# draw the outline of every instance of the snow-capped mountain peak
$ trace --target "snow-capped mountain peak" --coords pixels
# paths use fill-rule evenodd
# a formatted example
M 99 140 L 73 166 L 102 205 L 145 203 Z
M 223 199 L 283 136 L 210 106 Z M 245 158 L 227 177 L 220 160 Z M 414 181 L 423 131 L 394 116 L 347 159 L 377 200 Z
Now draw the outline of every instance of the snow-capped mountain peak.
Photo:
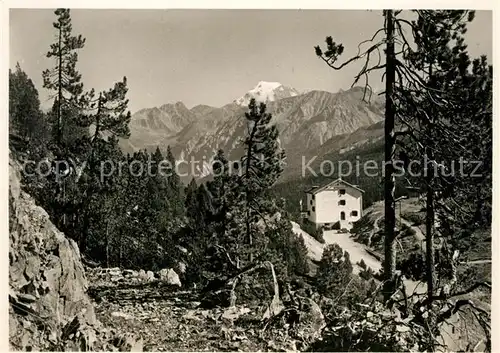
M 255 88 L 251 91 L 262 92 L 271 92 L 276 89 L 283 85 L 282 84 L 278 82 L 273 82 L 259 81 L 259 82 Z
M 260 81 L 254 88 L 249 91 L 244 95 L 235 101 L 235 103 L 242 106 L 247 106 L 251 98 L 255 98 L 257 102 L 263 102 L 265 103 L 281 99 L 296 96 L 300 93 L 296 89 L 284 86 L 278 82 L 274 82 Z

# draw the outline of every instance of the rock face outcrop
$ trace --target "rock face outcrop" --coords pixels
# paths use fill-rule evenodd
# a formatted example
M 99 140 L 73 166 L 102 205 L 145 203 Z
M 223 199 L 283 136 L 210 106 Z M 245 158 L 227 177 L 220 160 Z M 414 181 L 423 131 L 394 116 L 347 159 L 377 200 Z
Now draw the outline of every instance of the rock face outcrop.
M 28 194 L 21 190 L 20 179 L 20 168 L 12 158 L 9 163 L 9 275 L 10 279 L 9 310 L 9 339 L 12 350 L 40 350 L 69 348 L 63 343 L 70 338 L 79 338 L 72 341 L 73 349 L 91 349 L 94 340 L 91 334 L 99 324 L 96 319 L 93 306 L 86 293 L 87 282 L 78 247 L 74 241 L 65 237 L 51 222 L 48 215 L 44 209 L 36 205 L 34 200 Z M 87 335 L 84 328 L 89 328 Z

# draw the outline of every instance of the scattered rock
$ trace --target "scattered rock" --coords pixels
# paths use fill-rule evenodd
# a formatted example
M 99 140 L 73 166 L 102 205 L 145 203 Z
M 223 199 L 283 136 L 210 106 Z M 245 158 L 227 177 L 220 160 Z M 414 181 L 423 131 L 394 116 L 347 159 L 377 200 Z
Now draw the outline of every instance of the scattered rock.
M 172 269 L 163 269 L 158 272 L 161 281 L 165 282 L 172 285 L 176 285 L 180 287 L 182 286 L 180 279 L 177 273 Z
M 242 315 L 250 313 L 252 311 L 248 308 L 242 307 L 230 307 L 223 312 L 221 318 L 232 322 L 232 321 L 236 320 Z
M 116 337 L 113 342 L 114 346 L 119 348 L 120 351 L 141 352 L 142 352 L 143 348 L 143 339 L 141 338 L 137 338 L 130 334 L 124 334 L 124 335 Z
M 119 267 L 115 267 L 113 268 L 103 268 L 102 271 L 103 274 L 111 276 L 111 277 L 122 276 L 122 272 Z
M 191 308 L 195 309 L 199 307 L 201 303 L 202 302 L 195 301 L 193 301 L 189 303 Z
M 401 332 L 406 332 L 410 331 L 410 328 L 406 325 L 405 325 L 400 324 L 396 325 L 396 331 Z
M 148 276 L 146 272 L 142 268 L 140 271 L 139 269 L 138 276 L 137 274 L 138 279 L 142 281 L 146 281 L 148 280 Z
M 188 320 L 203 321 L 202 318 L 196 315 L 196 311 L 194 310 L 188 310 L 182 317 L 183 319 Z
M 120 312 L 119 312 L 116 311 L 111 313 L 111 316 L 115 317 L 119 317 L 129 320 L 129 319 L 133 319 L 133 316 L 126 313 Z
M 32 303 L 36 302 L 37 298 L 33 295 L 29 294 L 25 294 L 19 293 L 21 294 L 17 294 L 17 298 L 22 302 L 28 303 Z
M 138 277 L 138 272 L 134 271 L 135 270 L 126 269 L 124 270 L 123 271 L 123 276 L 130 278 L 131 277 Z

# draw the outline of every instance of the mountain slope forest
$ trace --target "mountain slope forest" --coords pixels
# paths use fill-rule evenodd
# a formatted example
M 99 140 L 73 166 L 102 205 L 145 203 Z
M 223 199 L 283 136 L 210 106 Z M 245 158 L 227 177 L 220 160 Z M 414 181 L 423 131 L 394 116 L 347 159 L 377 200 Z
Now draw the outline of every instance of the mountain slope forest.
M 358 87 L 336 93 L 320 91 L 312 91 L 301 94 L 278 83 L 261 82 L 240 99 L 219 108 L 206 106 L 195 106 L 189 111 L 181 101 L 174 104 L 166 104 L 158 108 L 143 109 L 132 115 L 130 125 L 131 134 L 129 139 L 119 141 L 124 151 L 131 152 L 141 149 L 153 151 L 157 146 L 164 153 L 169 146 L 182 162 L 199 161 L 194 171 L 186 167 L 180 169 L 183 179 L 187 182 L 194 177 L 198 180 L 209 175 L 213 159 L 219 149 L 223 149 L 231 160 L 238 160 L 243 153 L 241 142 L 245 135 L 246 127 L 242 118 L 247 108 L 239 103 L 246 101 L 255 96 L 259 102 L 265 101 L 267 108 L 272 114 L 272 123 L 278 127 L 280 144 L 287 152 L 287 162 L 280 180 L 297 176 L 297 168 L 300 172 L 302 156 L 315 156 L 319 147 L 333 144 L 334 149 L 349 147 L 356 143 L 360 144 L 381 136 L 380 130 L 371 131 L 367 128 L 383 119 L 383 106 L 376 96 L 369 102 L 362 101 L 363 89 Z M 269 88 L 266 92 L 262 87 Z
M 451 347 L 443 332 L 465 322 L 473 333 L 469 338 L 457 327 L 456 340 L 463 351 L 491 351 L 491 278 L 465 257 L 473 241 L 476 253 L 491 248 L 492 128 L 492 68 L 486 57 L 470 58 L 463 37 L 474 11 L 413 11 L 403 17 L 402 11 L 384 10 L 381 30 L 375 34 L 364 53 L 340 63 L 344 47 L 330 38 L 310 52 L 335 71 L 359 59 L 365 63 L 350 90 L 334 93 L 319 91 L 301 92 L 274 82 L 262 82 L 240 98 L 220 108 L 201 105 L 189 109 L 181 102 L 131 113 L 128 108 L 128 82 L 126 76 L 99 92 L 85 85 L 85 78 L 78 72 L 79 56 L 87 44 L 83 35 L 73 33 L 70 9 L 55 10 L 55 41 L 46 45 L 54 65 L 40 73 L 53 102 L 50 112 L 41 111 L 37 88 L 19 64 L 9 72 L 10 222 L 11 321 L 10 341 L 13 349 L 65 350 L 72 339 L 80 342 L 71 349 L 93 350 L 210 350 L 401 351 L 444 351 Z M 376 254 L 382 268 L 378 273 L 363 263 L 352 264 L 350 254 L 333 241 L 324 243 L 322 230 L 313 229 L 300 219 L 300 201 L 306 189 L 340 177 L 364 189 L 365 216 L 353 228 L 351 237 Z M 377 162 L 379 172 L 375 177 L 336 169 L 302 175 L 302 157 L 312 160 L 311 169 L 318 171 L 324 161 Z M 368 99 L 373 90 L 357 81 L 375 69 L 384 71 L 385 91 Z M 180 175 L 179 162 L 206 157 L 198 175 Z M 449 168 L 460 159 L 481 162 L 478 167 L 467 163 L 459 173 Z M 423 240 L 418 252 L 408 250 L 416 245 L 410 240 L 416 226 Z M 424 291 L 408 293 L 408 281 L 422 281 Z M 87 318 L 78 316 L 71 300 L 84 302 Z M 411 211 L 396 213 L 396 204 L 411 198 Z M 122 331 L 135 336 L 133 340 L 111 338 Z M 412 171 L 425 174 L 410 175 L 410 161 L 421 161 Z M 66 309 L 53 314 L 63 296 Z M 383 61 L 373 62 L 372 52 L 379 51 Z M 83 330 L 83 320 L 90 320 L 92 329 Z M 299 224 L 320 242 L 298 229 Z M 396 164 L 405 172 L 397 175 Z

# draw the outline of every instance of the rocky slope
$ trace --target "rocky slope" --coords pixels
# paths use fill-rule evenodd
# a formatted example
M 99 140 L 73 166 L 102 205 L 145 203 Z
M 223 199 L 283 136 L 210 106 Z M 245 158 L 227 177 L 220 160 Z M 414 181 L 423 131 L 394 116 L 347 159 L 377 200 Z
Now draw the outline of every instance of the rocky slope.
M 168 286 L 154 282 L 139 284 L 129 279 L 119 285 L 107 286 L 103 284 L 92 289 L 92 295 L 97 299 L 96 308 L 97 316 L 107 327 L 116 332 L 135 332 L 142 338 L 145 351 L 273 351 L 294 350 L 316 338 L 325 323 L 323 315 L 317 304 L 309 298 L 309 305 L 302 308 L 299 322 L 292 326 L 284 329 L 281 320 L 263 320 L 263 310 L 270 299 L 265 294 L 261 300 L 251 301 L 243 299 L 239 290 L 234 307 L 203 306 L 203 293 L 195 290 L 176 290 Z M 92 272 L 88 274 L 93 282 L 102 280 L 98 273 Z M 236 287 L 245 292 L 246 283 Z M 290 300 L 286 295 L 282 295 L 283 300 Z
M 246 125 L 244 115 L 246 108 L 243 103 L 255 96 L 268 103 L 268 111 L 273 114 L 273 120 L 280 132 L 280 142 L 287 152 L 288 160 L 293 164 L 300 160 L 302 155 L 311 153 L 325 144 L 338 145 L 335 141 L 338 136 L 347 135 L 381 121 L 383 117 L 383 106 L 377 97 L 373 97 L 371 103 L 363 102 L 363 88 L 357 87 L 336 93 L 321 91 L 312 91 L 301 94 L 278 83 L 260 82 L 255 88 L 234 102 L 219 108 L 202 105 L 197 106 L 189 110 L 181 108 L 181 103 L 176 104 L 175 114 L 165 114 L 161 108 L 145 109 L 135 114 L 132 119 L 130 140 L 122 141 L 122 147 L 128 152 L 142 148 L 154 149 L 157 145 L 164 151 L 169 144 L 178 159 L 191 163 L 192 160 L 205 163 L 205 167 L 201 164 L 195 169 L 196 177 L 203 177 L 208 173 L 210 162 L 217 149 L 222 149 L 232 158 L 238 158 L 241 152 L 240 142 L 245 133 Z M 358 134 L 355 140 L 348 143 L 354 143 L 364 140 L 363 134 Z M 343 144 L 340 148 L 345 148 L 351 146 Z M 375 128 L 372 132 L 380 132 Z
M 109 329 L 97 320 L 93 302 L 87 294 L 88 282 L 77 244 L 62 233 L 50 222 L 49 217 L 43 208 L 37 206 L 31 196 L 21 190 L 20 166 L 12 157 L 9 162 L 9 342 L 11 350 L 22 351 L 87 351 L 97 350 L 110 351 L 142 349 L 140 342 L 135 334 Z
M 129 139 L 122 141 L 122 147 L 129 152 L 140 149 L 146 148 L 151 149 L 161 144 L 169 145 L 171 137 L 175 136 L 184 128 L 195 121 L 197 115 L 188 109 L 181 101 L 174 104 L 166 104 L 159 107 L 143 109 L 133 114 L 129 127 L 132 133 Z
M 188 109 L 181 101 L 174 104 L 165 104 L 159 108 L 143 109 L 134 114 L 134 117 L 130 123 L 135 127 L 141 127 L 147 129 L 161 131 L 168 135 L 171 134 L 175 134 L 182 130 L 184 127 L 193 122 L 195 118 L 195 114 Z
M 200 306 L 203 292 L 183 290 L 177 274 L 171 269 L 165 269 L 158 272 L 114 269 L 85 268 L 77 244 L 62 233 L 51 223 L 48 215 L 21 187 L 20 164 L 11 157 L 9 164 L 9 328 L 10 349 L 20 351 L 101 351 L 182 350 L 229 350 L 244 349 L 252 351 L 265 349 L 278 350 L 284 347 L 295 349 L 294 342 L 279 324 L 276 329 L 269 327 L 263 336 L 261 331 L 269 298 L 247 305 L 241 298 L 235 307 L 205 309 Z M 324 325 L 324 319 L 316 304 L 311 301 L 311 308 L 305 309 L 295 335 L 304 343 L 304 337 L 314 338 L 318 331 L 314 322 Z
M 10 243 L 9 254 L 9 273 L 10 277 L 9 308 L 9 333 L 11 348 L 17 350 L 31 349 L 40 350 L 51 349 L 50 345 L 65 344 L 70 335 L 81 332 L 80 339 L 71 343 L 82 349 L 91 347 L 95 340 L 93 329 L 98 325 L 92 304 L 86 293 L 87 282 L 79 251 L 75 242 L 67 238 L 50 222 L 48 214 L 34 202 L 30 196 L 21 190 L 19 168 L 12 159 L 9 164 L 9 209 L 10 213 L 9 236 Z M 78 323 L 73 330 L 70 323 L 74 321 Z

